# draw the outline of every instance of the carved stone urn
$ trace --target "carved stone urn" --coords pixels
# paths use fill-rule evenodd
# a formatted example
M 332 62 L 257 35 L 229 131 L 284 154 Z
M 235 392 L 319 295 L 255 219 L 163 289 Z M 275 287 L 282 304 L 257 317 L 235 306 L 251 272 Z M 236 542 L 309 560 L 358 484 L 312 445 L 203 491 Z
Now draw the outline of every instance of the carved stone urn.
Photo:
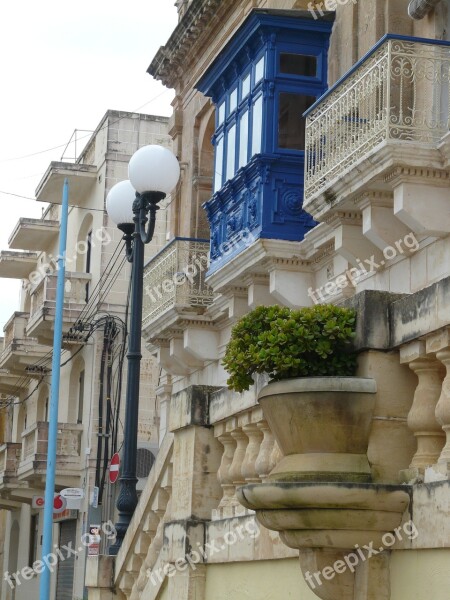
M 268 384 L 261 390 L 258 399 L 271 430 L 284 456 L 272 471 L 268 479 L 289 482 L 298 481 L 357 482 L 369 482 L 371 478 L 370 466 L 367 457 L 367 449 L 375 401 L 376 383 L 373 379 L 354 377 L 315 377 L 288 379 Z

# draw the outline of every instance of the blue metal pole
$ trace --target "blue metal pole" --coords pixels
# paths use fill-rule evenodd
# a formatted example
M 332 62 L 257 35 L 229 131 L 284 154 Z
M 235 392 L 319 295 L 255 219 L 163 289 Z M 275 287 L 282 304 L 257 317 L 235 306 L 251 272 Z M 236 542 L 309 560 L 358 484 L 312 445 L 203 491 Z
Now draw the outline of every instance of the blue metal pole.
M 49 413 L 48 448 L 45 495 L 42 554 L 42 558 L 49 557 L 53 549 L 53 509 L 55 486 L 56 454 L 57 444 L 60 371 L 64 298 L 65 274 L 65 258 L 67 238 L 68 206 L 69 185 L 67 177 L 64 181 L 62 197 L 61 222 L 59 244 L 58 268 L 56 298 L 56 309 L 54 329 L 52 365 L 51 390 Z M 40 585 L 40 600 L 50 600 L 50 589 L 51 573 L 48 562 L 45 562 L 45 567 L 41 574 Z

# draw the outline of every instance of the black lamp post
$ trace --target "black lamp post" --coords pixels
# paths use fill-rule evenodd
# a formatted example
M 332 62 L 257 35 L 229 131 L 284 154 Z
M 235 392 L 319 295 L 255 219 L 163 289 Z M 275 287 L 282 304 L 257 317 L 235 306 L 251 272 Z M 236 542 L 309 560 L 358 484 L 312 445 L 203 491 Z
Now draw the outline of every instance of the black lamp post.
M 161 146 L 151 145 L 140 148 L 131 158 L 128 170 L 129 180 L 118 183 L 109 192 L 106 202 L 106 208 L 109 216 L 124 234 L 123 238 L 126 243 L 126 253 L 128 261 L 132 263 L 130 327 L 127 359 L 128 363 L 125 416 L 124 438 L 120 484 L 120 490 L 117 502 L 119 517 L 116 525 L 117 535 L 116 541 L 109 549 L 110 555 L 117 555 L 138 502 L 136 490 L 136 465 L 139 401 L 142 319 L 144 255 L 144 245 L 151 241 L 154 231 L 158 204 L 177 184 L 180 174 L 179 164 L 173 153 Z

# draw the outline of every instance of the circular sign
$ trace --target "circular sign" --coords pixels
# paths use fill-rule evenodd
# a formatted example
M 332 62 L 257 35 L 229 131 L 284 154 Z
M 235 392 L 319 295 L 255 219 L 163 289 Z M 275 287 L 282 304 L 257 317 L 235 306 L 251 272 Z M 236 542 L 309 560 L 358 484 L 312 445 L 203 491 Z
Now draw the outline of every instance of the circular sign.
M 54 498 L 53 507 L 53 513 L 55 514 L 59 514 L 63 512 L 66 508 L 67 504 L 67 502 L 65 498 L 59 494 Z
M 109 469 L 109 479 L 111 483 L 115 483 L 117 481 L 119 474 L 120 462 L 120 458 L 118 453 L 116 453 L 112 456 Z
M 41 507 L 44 506 L 44 501 L 45 503 L 44 497 L 37 497 L 35 501 L 37 507 Z

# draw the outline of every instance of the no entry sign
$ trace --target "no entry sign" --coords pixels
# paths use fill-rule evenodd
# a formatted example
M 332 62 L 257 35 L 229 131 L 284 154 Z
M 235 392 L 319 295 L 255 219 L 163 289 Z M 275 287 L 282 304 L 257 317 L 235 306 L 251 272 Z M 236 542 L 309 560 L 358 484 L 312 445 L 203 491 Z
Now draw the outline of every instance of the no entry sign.
M 111 459 L 109 471 L 109 479 L 111 483 L 115 483 L 117 481 L 119 474 L 120 462 L 120 458 L 118 453 L 115 453 L 112 457 Z

